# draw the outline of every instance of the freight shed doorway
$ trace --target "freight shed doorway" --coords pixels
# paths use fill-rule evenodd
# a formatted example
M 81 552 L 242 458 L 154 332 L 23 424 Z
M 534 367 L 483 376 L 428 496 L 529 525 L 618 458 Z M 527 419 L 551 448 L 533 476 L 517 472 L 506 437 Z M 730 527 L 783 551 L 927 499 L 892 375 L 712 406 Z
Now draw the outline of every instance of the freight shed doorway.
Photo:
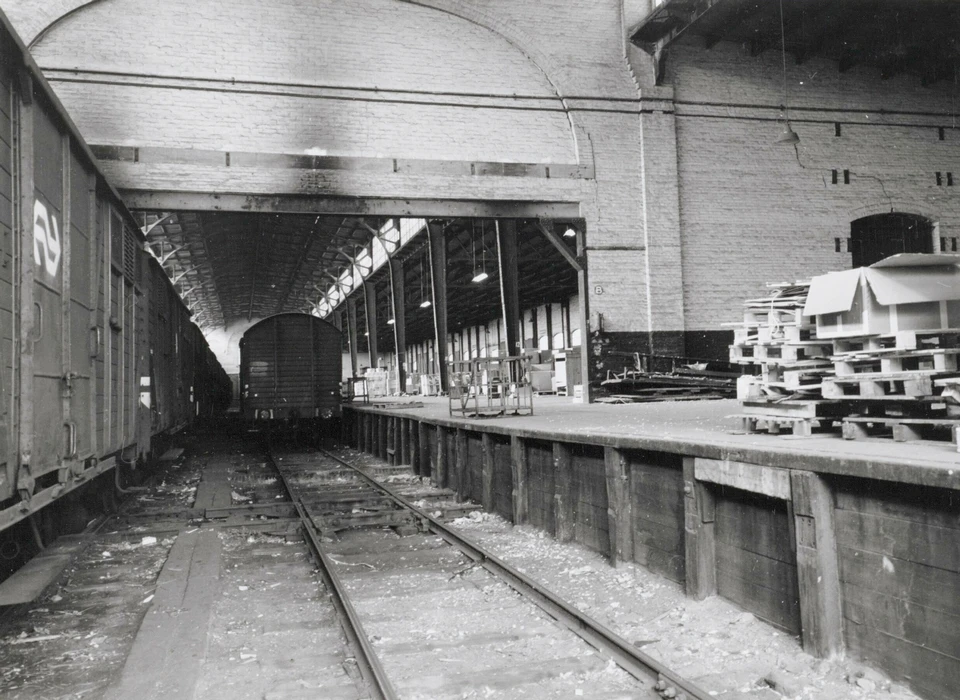
M 868 216 L 858 219 L 851 223 L 850 251 L 852 255 L 852 268 L 869 266 L 890 256 L 902 253 L 934 253 L 933 237 L 934 223 L 923 216 L 906 213 L 895 212 Z
M 224 210 L 222 198 L 210 207 L 190 210 L 142 209 L 137 211 L 155 256 L 162 262 L 228 373 L 238 372 L 238 338 L 255 322 L 278 313 L 315 313 L 342 330 L 344 380 L 361 375 L 369 368 L 381 369 L 375 380 L 387 379 L 388 394 L 446 390 L 446 366 L 448 361 L 520 354 L 531 350 L 541 365 L 587 336 L 585 226 L 576 204 L 471 202 L 459 207 L 447 202 L 424 203 L 422 215 L 413 201 L 405 201 L 394 216 L 382 201 L 374 207 L 352 201 L 352 208 L 334 214 L 326 201 L 313 208 L 299 198 L 296 207 L 283 207 L 283 198 L 273 198 L 262 209 Z M 548 349 L 538 348 L 536 331 L 527 320 L 541 317 L 553 332 Z M 587 353 L 580 352 L 581 374 L 586 376 Z

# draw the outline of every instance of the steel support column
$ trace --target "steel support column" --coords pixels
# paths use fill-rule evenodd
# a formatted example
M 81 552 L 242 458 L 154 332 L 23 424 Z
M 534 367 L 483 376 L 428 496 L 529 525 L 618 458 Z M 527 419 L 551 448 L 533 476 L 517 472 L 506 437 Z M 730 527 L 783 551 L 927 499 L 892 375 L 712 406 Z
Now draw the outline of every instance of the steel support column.
M 507 354 L 511 356 L 519 355 L 522 349 L 519 334 L 519 323 L 520 317 L 518 279 L 518 257 L 517 226 L 515 220 L 496 221 L 497 231 L 497 246 L 501 291 L 502 313 L 506 330 Z
M 364 281 L 363 285 L 364 291 L 365 313 L 368 338 L 368 346 L 370 358 L 370 367 L 374 368 L 378 367 L 379 361 L 379 357 L 377 345 L 377 332 L 378 324 L 376 302 L 376 290 L 372 281 Z
M 347 319 L 348 339 L 350 348 L 351 370 L 351 376 L 356 379 L 358 372 L 358 351 L 357 344 L 358 340 L 356 300 L 351 297 L 346 300 L 346 313 Z
M 404 393 L 406 385 L 405 354 L 406 349 L 405 336 L 405 317 L 404 274 L 402 261 L 392 257 L 389 261 L 389 272 L 391 288 L 391 298 L 394 324 L 393 324 L 398 382 L 398 393 Z
M 435 340 L 435 353 L 440 383 L 440 390 L 444 393 L 448 391 L 448 382 L 446 361 L 447 353 L 447 257 L 446 240 L 442 226 L 427 221 L 427 230 L 430 252 L 430 263 L 432 306 L 434 318 Z

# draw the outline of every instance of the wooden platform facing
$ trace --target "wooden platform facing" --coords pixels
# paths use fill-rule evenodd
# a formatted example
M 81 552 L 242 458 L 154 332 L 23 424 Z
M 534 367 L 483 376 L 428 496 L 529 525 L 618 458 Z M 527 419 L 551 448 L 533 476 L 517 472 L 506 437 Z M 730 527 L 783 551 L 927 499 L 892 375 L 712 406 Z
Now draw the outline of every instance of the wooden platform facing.
M 736 417 L 744 412 L 739 402 L 731 400 L 622 405 L 575 404 L 567 397 L 537 397 L 534 416 L 504 417 L 493 420 L 452 417 L 448 415 L 446 398 L 424 397 L 422 407 L 394 411 L 355 404 L 346 406 L 346 411 L 395 416 L 450 429 L 474 430 L 503 436 L 626 449 L 661 451 L 685 456 L 732 460 L 839 475 L 860 477 L 956 489 L 960 489 L 960 460 L 951 442 L 901 444 L 890 441 L 844 441 L 840 435 L 814 435 L 800 440 L 765 434 L 743 434 Z
M 737 401 L 667 402 L 652 404 L 575 404 L 563 397 L 537 397 L 535 415 L 481 420 L 448 416 L 446 399 L 423 399 L 423 408 L 396 410 L 347 405 L 342 434 L 347 443 L 396 464 L 411 464 L 416 472 L 514 522 L 541 528 L 563 541 L 576 541 L 609 557 L 611 563 L 634 561 L 683 585 L 693 599 L 719 595 L 800 638 L 809 653 L 828 657 L 845 653 L 876 665 L 927 698 L 949 697 L 960 684 L 960 659 L 953 630 L 960 624 L 960 457 L 953 442 L 916 441 L 922 432 L 900 418 L 895 440 L 858 430 L 856 436 L 795 431 L 785 436 L 738 431 L 736 417 L 746 410 Z M 782 422 L 814 422 L 828 414 L 834 402 L 821 401 L 821 408 L 783 406 Z

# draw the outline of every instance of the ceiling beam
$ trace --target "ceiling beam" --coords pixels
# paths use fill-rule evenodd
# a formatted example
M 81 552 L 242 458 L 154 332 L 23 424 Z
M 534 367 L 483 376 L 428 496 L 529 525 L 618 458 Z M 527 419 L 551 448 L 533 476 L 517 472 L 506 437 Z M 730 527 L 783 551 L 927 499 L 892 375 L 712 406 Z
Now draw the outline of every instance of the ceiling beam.
M 537 225 L 539 229 L 550 243 L 555 247 L 571 266 L 578 272 L 582 272 L 583 268 L 582 264 L 568 247 L 554 231 L 538 221 Z
M 487 218 L 530 218 L 563 219 L 581 217 L 579 201 L 424 199 L 406 199 L 363 197 L 341 197 L 298 195 L 252 195 L 209 192 L 185 192 L 142 190 L 123 190 L 123 201 L 131 210 L 158 211 L 217 211 L 226 212 L 372 216 L 376 217 Z

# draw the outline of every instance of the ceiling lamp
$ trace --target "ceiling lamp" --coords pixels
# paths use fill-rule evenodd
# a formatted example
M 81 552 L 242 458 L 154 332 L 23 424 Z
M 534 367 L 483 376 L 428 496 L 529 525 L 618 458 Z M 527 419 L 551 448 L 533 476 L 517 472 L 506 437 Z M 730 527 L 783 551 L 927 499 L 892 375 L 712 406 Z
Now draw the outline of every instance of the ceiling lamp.
M 422 300 L 418 307 L 423 308 L 428 308 L 432 306 L 432 302 L 426 293 L 426 283 L 425 283 L 428 266 L 427 265 L 427 256 L 425 255 L 421 259 L 420 282 L 420 295 Z
M 789 116 L 788 97 L 786 63 L 785 46 L 785 34 L 783 14 L 783 0 L 779 0 L 779 11 L 781 36 L 782 78 L 783 82 L 784 100 L 783 110 L 784 112 L 784 129 L 774 142 L 793 145 L 799 144 L 800 140 L 799 136 L 792 128 L 789 121 Z
M 577 234 L 576 229 L 569 225 L 563 234 L 563 237 L 568 238 L 575 238 Z
M 799 143 L 800 139 L 796 132 L 791 127 L 789 121 L 787 121 L 783 130 L 777 138 L 775 143 L 795 144 Z
M 472 228 L 471 237 L 471 247 L 473 255 L 473 263 L 474 275 L 472 278 L 472 283 L 480 283 L 489 278 L 489 276 L 486 270 L 485 252 L 486 254 L 484 222 L 481 219 L 481 231 L 479 241 L 481 248 L 481 262 L 478 264 L 476 252 L 477 246 L 476 226 L 475 222 L 471 224 Z

